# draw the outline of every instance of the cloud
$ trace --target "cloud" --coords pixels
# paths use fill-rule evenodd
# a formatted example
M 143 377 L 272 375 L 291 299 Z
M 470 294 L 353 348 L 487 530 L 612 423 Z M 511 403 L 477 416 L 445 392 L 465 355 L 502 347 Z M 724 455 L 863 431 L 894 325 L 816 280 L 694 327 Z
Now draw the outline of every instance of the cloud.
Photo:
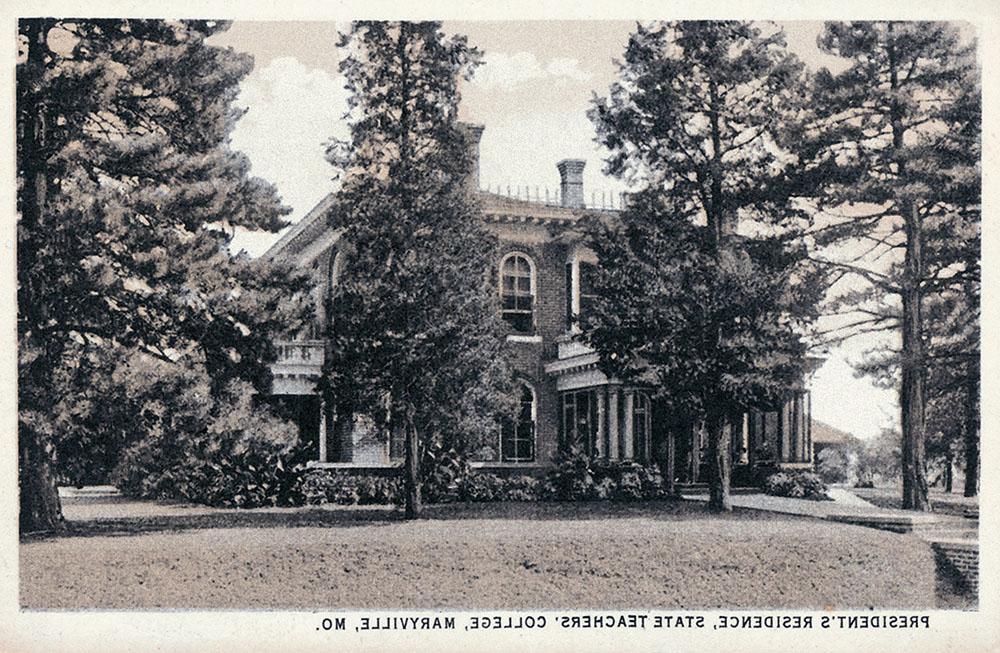
M 307 212 L 334 188 L 332 178 L 334 170 L 324 157 L 325 143 L 332 137 L 347 138 L 349 125 L 342 118 L 347 109 L 348 94 L 342 77 L 304 64 L 294 57 L 280 57 L 274 59 L 266 66 L 251 73 L 243 82 L 235 105 L 249 109 L 236 126 L 232 135 L 232 148 L 245 152 L 252 164 L 251 174 L 261 177 L 275 184 L 284 202 L 294 208 L 290 218 L 295 221 Z M 259 234 L 238 234 L 233 244 L 234 251 L 244 248 L 253 255 L 262 253 L 276 236 Z
M 586 81 L 592 77 L 591 72 L 579 68 L 579 60 L 574 58 L 554 58 L 543 64 L 534 53 L 523 51 L 512 54 L 501 52 L 490 52 L 485 55 L 483 65 L 477 69 L 472 83 L 486 89 L 498 89 L 509 90 L 525 82 L 544 78 L 557 79 L 566 79 L 579 82 Z

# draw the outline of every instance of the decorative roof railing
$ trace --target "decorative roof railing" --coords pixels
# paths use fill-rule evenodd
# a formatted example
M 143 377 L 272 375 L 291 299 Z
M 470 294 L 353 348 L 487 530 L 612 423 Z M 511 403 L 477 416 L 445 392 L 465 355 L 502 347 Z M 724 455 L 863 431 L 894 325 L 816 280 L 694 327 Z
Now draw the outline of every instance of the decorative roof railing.
M 552 206 L 561 206 L 560 189 L 551 189 L 546 186 L 508 183 L 506 184 L 489 184 L 479 188 L 481 192 L 488 193 L 517 200 Z M 627 205 L 627 193 L 607 190 L 594 190 L 585 195 L 585 208 L 595 210 L 623 210 Z

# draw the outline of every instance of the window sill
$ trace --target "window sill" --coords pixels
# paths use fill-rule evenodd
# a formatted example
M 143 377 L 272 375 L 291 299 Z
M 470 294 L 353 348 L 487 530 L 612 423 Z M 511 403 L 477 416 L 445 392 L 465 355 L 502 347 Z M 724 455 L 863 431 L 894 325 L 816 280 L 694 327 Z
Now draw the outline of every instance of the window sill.
M 325 462 L 313 460 L 306 463 L 306 467 L 310 469 L 352 470 L 356 470 L 401 469 L 403 465 L 403 461 L 399 461 L 384 463 L 344 462 Z
M 533 461 L 535 462 L 487 461 L 474 461 L 469 463 L 470 467 L 474 469 L 491 469 L 496 468 L 500 469 L 507 468 L 543 468 L 552 466 L 550 464 Z
M 544 341 L 541 335 L 531 335 L 511 334 L 506 336 L 507 342 L 530 343 L 540 343 Z

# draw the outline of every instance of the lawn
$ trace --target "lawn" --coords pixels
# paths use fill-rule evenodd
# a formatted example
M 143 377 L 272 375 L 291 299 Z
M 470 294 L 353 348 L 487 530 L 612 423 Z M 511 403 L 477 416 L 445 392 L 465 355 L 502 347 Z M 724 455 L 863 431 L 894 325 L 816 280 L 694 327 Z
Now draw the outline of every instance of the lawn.
M 935 606 L 934 560 L 928 545 L 914 537 L 810 519 L 748 511 L 719 516 L 692 502 L 482 504 L 429 507 L 426 519 L 406 523 L 390 508 L 325 508 L 233 511 L 98 498 L 66 499 L 69 532 L 58 537 L 24 541 L 20 547 L 20 601 L 25 608 L 305 608 L 668 608 L 930 608 Z

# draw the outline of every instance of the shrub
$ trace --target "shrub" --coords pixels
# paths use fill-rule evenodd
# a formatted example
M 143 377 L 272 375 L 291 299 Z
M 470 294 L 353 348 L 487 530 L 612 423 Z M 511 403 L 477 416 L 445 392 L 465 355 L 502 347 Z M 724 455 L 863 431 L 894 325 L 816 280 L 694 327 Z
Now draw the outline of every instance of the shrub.
M 811 500 L 831 500 L 827 493 L 827 488 L 820 477 L 816 474 L 811 472 L 778 472 L 768 476 L 765 482 L 765 492 L 770 495 L 794 498 L 801 498 Z
M 541 499 L 541 485 L 538 480 L 530 476 L 515 476 L 506 478 L 503 489 L 503 501 L 533 501 Z
M 622 473 L 615 489 L 615 498 L 622 500 L 637 500 L 643 498 L 643 487 L 639 474 L 635 471 L 629 470 Z
M 125 449 L 112 475 L 112 481 L 124 494 L 141 498 L 178 499 L 215 506 L 246 508 L 299 503 L 296 489 L 307 455 L 305 450 L 297 446 L 298 434 L 294 426 L 273 416 L 266 407 L 253 405 L 250 385 L 234 382 L 218 397 L 212 396 L 206 377 L 196 371 L 156 370 L 131 383 L 136 393 L 131 399 L 139 412 L 133 419 L 136 435 L 134 442 Z M 160 393 L 166 383 L 176 392 Z
M 627 461 L 617 462 L 593 460 L 577 448 L 561 455 L 554 470 L 549 473 L 539 492 L 543 497 L 566 501 L 611 499 L 620 500 L 634 500 L 665 497 L 663 478 L 656 466 L 646 466 Z
M 346 505 L 390 505 L 400 503 L 402 484 L 400 479 L 365 475 L 337 470 L 311 468 L 306 470 L 301 479 L 297 489 L 302 502 L 311 505 L 329 504 Z
M 461 498 L 466 501 L 481 502 L 488 502 L 498 500 L 502 494 L 502 489 L 503 479 L 491 474 L 484 473 L 480 474 L 472 474 L 465 479 L 462 485 L 461 492 Z
M 846 453 L 839 448 L 835 447 L 827 447 L 818 454 L 817 471 L 821 478 L 827 483 L 844 483 L 848 481 L 848 475 L 850 464 Z
M 555 469 L 550 472 L 546 479 L 552 490 L 551 494 L 554 499 L 570 501 L 575 500 L 583 500 L 592 498 L 595 482 L 590 457 L 578 449 L 574 448 L 560 455 Z
M 471 470 L 466 460 L 454 449 L 446 449 L 436 442 L 424 448 L 421 462 L 422 484 L 422 493 L 424 500 L 430 503 L 445 503 L 460 500 L 463 492 L 462 485 L 468 481 Z

